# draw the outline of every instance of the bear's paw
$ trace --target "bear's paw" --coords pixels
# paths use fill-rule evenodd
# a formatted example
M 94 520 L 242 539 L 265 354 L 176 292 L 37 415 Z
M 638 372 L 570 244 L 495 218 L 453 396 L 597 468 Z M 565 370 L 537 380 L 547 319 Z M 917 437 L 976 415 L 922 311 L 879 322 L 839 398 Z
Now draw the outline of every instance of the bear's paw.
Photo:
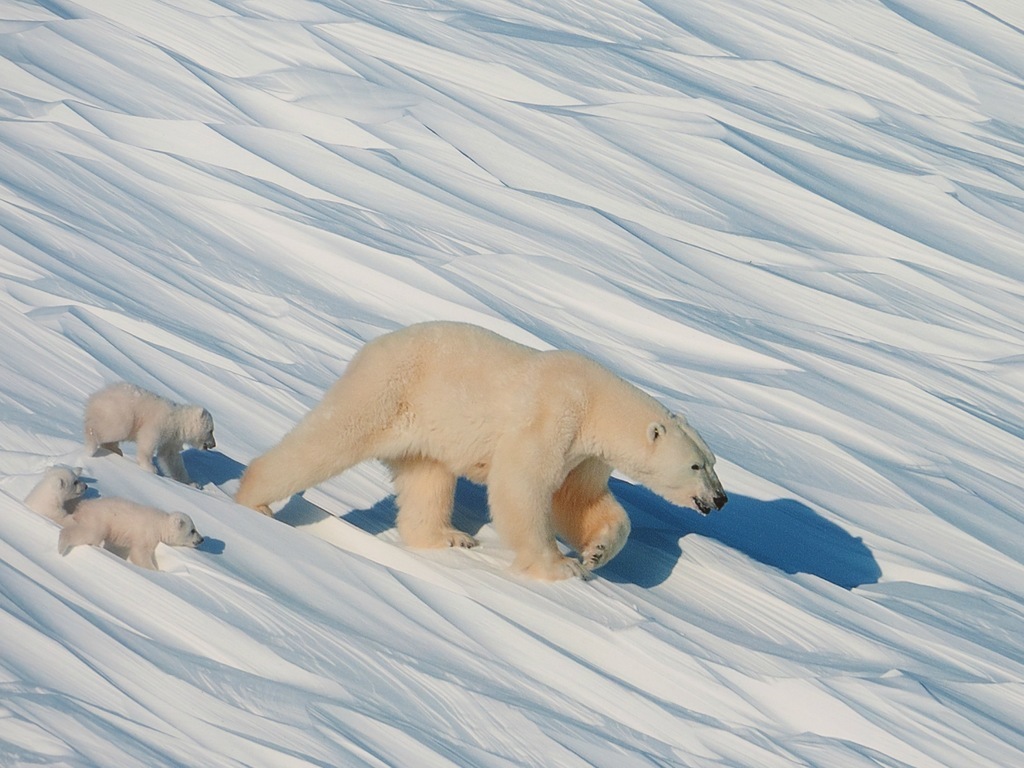
M 581 563 L 586 569 L 591 570 L 598 568 L 605 563 L 609 549 L 605 543 L 599 543 L 591 547 L 586 548 L 581 554 Z
M 442 534 L 443 540 L 448 542 L 442 546 L 447 546 L 453 548 L 472 548 L 478 546 L 478 541 L 471 535 L 455 529 L 450 529 Z
M 591 575 L 588 569 L 577 559 L 570 557 L 561 557 L 555 560 L 536 561 L 528 565 L 515 567 L 515 570 L 525 576 L 535 579 L 549 581 L 559 581 L 572 578 L 589 579 Z

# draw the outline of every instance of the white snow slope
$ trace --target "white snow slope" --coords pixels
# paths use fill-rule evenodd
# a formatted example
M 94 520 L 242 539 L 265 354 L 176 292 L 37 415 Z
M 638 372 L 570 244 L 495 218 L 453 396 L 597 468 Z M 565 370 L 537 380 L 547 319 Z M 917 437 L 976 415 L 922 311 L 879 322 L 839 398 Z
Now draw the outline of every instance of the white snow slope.
M 1024 766 L 1024 253 L 1024 5 L 1006 0 L 0 0 L 0 765 L 124 766 Z M 509 574 L 479 486 L 460 484 L 456 520 L 483 540 L 476 551 L 407 551 L 396 538 L 390 482 L 380 465 L 363 465 L 291 501 L 271 520 L 231 502 L 243 465 L 273 445 L 318 398 L 367 339 L 418 320 L 473 321 L 533 345 L 584 351 L 690 418 L 715 450 L 731 502 L 708 519 L 673 507 L 621 476 L 612 487 L 635 521 L 628 547 L 590 582 L 533 583 Z M 56 554 L 57 527 L 21 503 L 44 467 L 80 462 L 94 492 L 188 512 L 209 540 L 198 550 L 158 549 L 161 572 L 143 571 L 98 548 Z M 184 455 L 201 491 L 144 473 L 129 457 L 81 456 L 81 409 L 90 392 L 120 378 L 209 408 L 217 421 L 218 450 Z

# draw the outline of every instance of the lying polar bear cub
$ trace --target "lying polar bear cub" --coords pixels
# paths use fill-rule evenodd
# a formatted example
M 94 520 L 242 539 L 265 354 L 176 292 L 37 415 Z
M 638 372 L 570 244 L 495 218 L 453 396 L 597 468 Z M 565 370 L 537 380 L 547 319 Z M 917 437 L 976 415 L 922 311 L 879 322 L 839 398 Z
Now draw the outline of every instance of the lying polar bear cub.
M 192 520 L 188 515 L 180 512 L 168 513 L 118 497 L 80 500 L 72 514 L 65 521 L 58 540 L 58 551 L 63 557 L 75 546 L 84 545 L 98 546 L 104 544 L 118 551 L 126 551 L 128 560 L 138 566 L 153 570 L 159 570 L 154 555 L 158 543 L 175 546 L 196 547 L 203 543 L 204 537 L 198 533 Z
M 57 465 L 47 469 L 29 494 L 25 499 L 25 504 L 37 514 L 62 524 L 68 515 L 68 505 L 81 497 L 87 488 L 86 483 L 79 478 L 78 471 L 64 465 Z
M 158 465 L 165 475 L 185 484 L 192 484 L 181 458 L 181 451 L 186 443 L 205 451 L 216 447 L 212 415 L 201 406 L 178 404 L 140 387 L 123 382 L 111 385 L 93 394 L 87 402 L 84 418 L 85 452 L 92 457 L 100 446 L 121 456 L 120 441 L 136 441 L 136 461 L 144 469 L 155 474 L 153 456 L 155 452 Z
M 451 518 L 456 479 L 461 476 L 486 485 L 491 516 L 498 533 L 515 554 L 513 568 L 532 577 L 551 580 L 584 575 L 612 559 L 622 549 L 631 528 L 627 515 L 608 490 L 608 478 L 615 467 L 675 504 L 691 507 L 705 514 L 726 504 L 726 496 L 714 469 L 715 457 L 695 430 L 648 395 L 590 359 L 570 351 L 537 351 L 478 327 L 462 323 L 434 322 L 415 325 L 376 338 L 359 351 L 339 380 L 278 445 L 253 461 L 243 475 L 235 500 L 269 515 L 269 504 L 303 490 L 367 459 L 379 459 L 391 469 L 397 494 L 397 527 L 404 542 L 413 547 L 475 546 L 476 540 L 452 527 Z M 557 534 L 580 555 L 580 560 L 564 557 L 556 547 Z

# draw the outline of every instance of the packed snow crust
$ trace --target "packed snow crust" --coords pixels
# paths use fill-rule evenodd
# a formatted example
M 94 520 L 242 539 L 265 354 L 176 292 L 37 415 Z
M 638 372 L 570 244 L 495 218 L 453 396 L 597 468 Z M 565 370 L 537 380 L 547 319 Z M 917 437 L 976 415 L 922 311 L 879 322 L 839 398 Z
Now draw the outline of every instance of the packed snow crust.
M 0 764 L 80 766 L 845 766 L 1011 766 L 1024 764 L 1024 126 L 1024 6 L 1014 0 L 322 0 L 0 0 L 0 728 Z M 612 488 L 634 519 L 629 545 L 590 582 L 534 583 L 511 576 L 479 486 L 460 484 L 455 520 L 483 540 L 475 551 L 408 551 L 397 540 L 389 479 L 381 466 L 365 464 L 291 501 L 271 520 L 231 502 L 244 464 L 273 445 L 325 390 L 367 339 L 428 318 L 475 322 L 534 346 L 581 350 L 689 417 L 716 451 L 730 504 L 704 520 L 617 476 Z M 207 540 L 199 550 L 158 549 L 159 572 L 145 572 L 98 548 L 57 555 L 57 528 L 21 503 L 43 470 L 54 462 L 80 464 L 94 491 L 190 514 Z M 219 448 L 184 455 L 197 490 L 142 472 L 129 457 L 82 457 L 81 410 L 90 392 L 120 378 L 212 411 Z

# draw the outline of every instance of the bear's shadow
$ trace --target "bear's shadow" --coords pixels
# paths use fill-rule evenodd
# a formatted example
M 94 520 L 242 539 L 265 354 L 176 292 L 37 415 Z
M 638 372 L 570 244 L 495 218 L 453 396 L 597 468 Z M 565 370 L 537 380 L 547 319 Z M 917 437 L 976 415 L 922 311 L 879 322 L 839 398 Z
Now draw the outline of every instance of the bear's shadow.
M 761 563 L 791 574 L 803 573 L 815 576 L 846 589 L 877 582 L 882 572 L 876 560 L 862 540 L 851 535 L 801 503 L 791 499 L 763 500 L 732 494 L 726 507 L 706 517 L 675 507 L 643 487 L 613 477 L 609 485 L 616 499 L 628 510 L 632 525 L 631 535 L 619 555 L 596 573 L 609 581 L 651 587 L 663 583 L 674 570 L 682 554 L 681 542 L 692 533 L 718 541 Z M 202 485 L 209 483 L 219 485 L 241 477 L 245 466 L 220 452 L 189 449 L 182 455 L 191 478 Z M 486 489 L 461 478 L 457 486 L 453 517 L 455 527 L 474 536 L 488 521 Z M 344 515 L 346 521 L 375 536 L 394 527 L 397 509 L 394 496 L 387 496 L 368 509 L 355 509 Z M 200 549 L 216 551 L 219 542 L 208 540 Z
M 725 508 L 706 517 L 672 506 L 644 487 L 613 479 L 609 487 L 631 516 L 632 531 L 626 545 L 616 558 L 600 573 L 611 581 L 632 583 L 646 587 L 655 586 L 666 580 L 681 557 L 683 540 L 690 533 L 718 541 L 756 561 L 790 574 L 809 574 L 846 589 L 878 582 L 881 570 L 874 556 L 864 542 L 796 500 L 784 499 L 765 501 L 732 493 Z
M 706 517 L 671 505 L 643 487 L 613 478 L 609 484 L 613 494 L 630 515 L 632 530 L 624 549 L 596 575 L 615 583 L 630 583 L 646 588 L 657 586 L 668 578 L 680 560 L 685 537 L 694 533 L 720 542 L 758 562 L 791 574 L 805 573 L 846 589 L 877 582 L 882 572 L 874 556 L 861 539 L 853 536 L 796 500 L 784 499 L 765 501 L 733 494 L 725 508 Z M 453 518 L 454 526 L 474 536 L 489 520 L 484 487 L 460 479 L 457 487 Z M 352 510 L 343 519 L 375 536 L 394 527 L 396 508 L 394 496 L 389 496 L 367 509 Z

